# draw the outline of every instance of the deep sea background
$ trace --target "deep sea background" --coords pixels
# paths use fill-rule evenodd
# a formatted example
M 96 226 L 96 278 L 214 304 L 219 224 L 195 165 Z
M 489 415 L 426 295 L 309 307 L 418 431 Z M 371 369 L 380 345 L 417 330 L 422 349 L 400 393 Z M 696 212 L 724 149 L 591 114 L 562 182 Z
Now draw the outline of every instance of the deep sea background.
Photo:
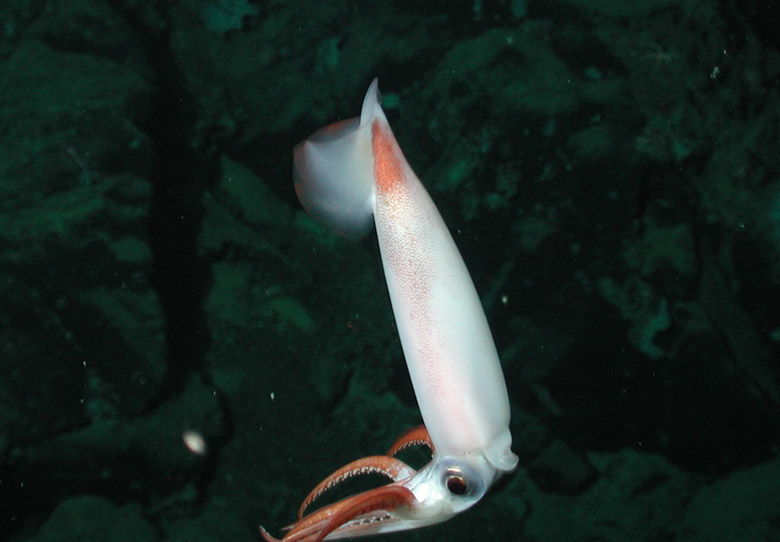
M 440 209 L 479 290 L 499 349 L 512 403 L 512 430 L 520 467 L 473 509 L 439 526 L 385 537 L 389 541 L 780 541 L 780 37 L 780 3 L 761 0 L 329 0 L 302 2 L 275 0 L 15 0 L 0 5 L 0 539 L 12 541 L 240 542 L 258 540 L 258 523 L 276 534 L 294 519 L 300 501 L 327 473 L 356 458 L 383 453 L 401 432 L 421 422 L 397 337 L 374 234 L 358 242 L 336 238 L 318 226 L 299 206 L 291 182 L 291 148 L 324 124 L 357 115 L 368 83 L 378 76 L 387 114 L 402 149 Z M 192 436 L 202 438 L 206 448 L 195 454 Z

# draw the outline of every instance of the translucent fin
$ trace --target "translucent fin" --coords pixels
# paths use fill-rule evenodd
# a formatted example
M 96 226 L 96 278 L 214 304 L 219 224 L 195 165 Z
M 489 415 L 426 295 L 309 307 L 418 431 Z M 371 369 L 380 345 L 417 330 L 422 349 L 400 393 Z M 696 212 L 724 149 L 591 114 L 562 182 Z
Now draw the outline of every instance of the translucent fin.
M 378 80 L 376 77 L 372 82 L 367 90 L 362 106 L 360 120 L 361 126 L 368 124 L 378 115 L 383 115 L 383 111 L 381 109 L 381 94 L 378 89 Z
M 350 238 L 358 238 L 371 231 L 375 197 L 374 162 L 372 151 L 372 121 L 378 115 L 383 115 L 379 102 L 379 94 L 376 80 L 374 79 L 365 97 L 360 118 L 355 118 L 329 125 L 319 130 L 294 148 L 293 179 L 297 195 L 304 208 L 321 224 L 338 235 Z

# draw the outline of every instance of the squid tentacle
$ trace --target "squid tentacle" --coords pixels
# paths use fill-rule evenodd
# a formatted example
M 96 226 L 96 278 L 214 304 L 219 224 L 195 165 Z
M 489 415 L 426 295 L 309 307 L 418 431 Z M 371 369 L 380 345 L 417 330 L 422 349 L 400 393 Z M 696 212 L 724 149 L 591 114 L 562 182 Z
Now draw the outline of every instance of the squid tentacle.
M 338 469 L 315 486 L 303 501 L 298 512 L 298 520 L 302 519 L 307 508 L 318 498 L 331 489 L 349 478 L 369 474 L 382 474 L 396 482 L 404 480 L 414 475 L 416 471 L 400 460 L 387 456 L 370 456 L 353 461 Z
M 432 456 L 435 452 L 435 447 L 427 430 L 423 424 L 410 429 L 404 433 L 395 441 L 386 454 L 388 456 L 394 456 L 401 451 L 414 446 L 426 446 L 430 451 Z
M 260 534 L 266 542 L 321 542 L 331 533 L 337 529 L 342 528 L 349 522 L 364 514 L 387 509 L 396 510 L 404 506 L 411 507 L 417 502 L 412 491 L 400 485 L 390 484 L 349 497 L 318 510 L 295 523 L 282 539 L 277 539 L 270 535 L 264 528 L 260 526 Z M 373 516 L 366 521 L 381 521 L 377 516 Z

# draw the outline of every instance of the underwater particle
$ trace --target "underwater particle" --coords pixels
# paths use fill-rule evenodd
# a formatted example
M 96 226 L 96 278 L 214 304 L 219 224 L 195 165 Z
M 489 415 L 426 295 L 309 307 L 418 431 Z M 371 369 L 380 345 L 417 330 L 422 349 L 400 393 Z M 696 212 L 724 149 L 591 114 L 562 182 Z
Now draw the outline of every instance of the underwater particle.
M 192 452 L 198 455 L 205 455 L 207 451 L 207 445 L 203 436 L 198 432 L 194 430 L 187 430 L 182 433 L 182 439 L 186 447 Z

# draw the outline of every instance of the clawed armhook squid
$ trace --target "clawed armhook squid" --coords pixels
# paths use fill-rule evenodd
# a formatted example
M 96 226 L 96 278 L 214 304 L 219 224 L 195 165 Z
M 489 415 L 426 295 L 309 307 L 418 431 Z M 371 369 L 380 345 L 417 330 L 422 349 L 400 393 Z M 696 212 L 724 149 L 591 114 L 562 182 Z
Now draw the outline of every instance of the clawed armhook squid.
M 412 529 L 444 521 L 474 505 L 500 476 L 514 469 L 518 460 L 511 450 L 509 398 L 497 353 L 477 292 L 455 244 L 434 203 L 407 162 L 394 137 L 380 103 L 377 79 L 373 80 L 364 99 L 360 117 L 332 124 L 314 133 L 294 149 L 293 176 L 297 195 L 304 208 L 319 222 L 341 236 L 356 238 L 366 234 L 375 225 L 388 289 L 403 350 L 424 424 L 402 435 L 385 455 L 366 457 L 345 465 L 319 483 L 302 502 L 297 521 L 288 527 L 283 542 L 321 542 Z M 383 474 L 393 481 L 386 485 L 353 495 L 305 515 L 310 503 L 348 477 L 370 472 Z M 395 457 L 397 451 L 413 445 L 425 445 L 431 449 L 432 460 L 418 471 Z M 277 540 L 261 527 L 261 534 L 267 542 Z

